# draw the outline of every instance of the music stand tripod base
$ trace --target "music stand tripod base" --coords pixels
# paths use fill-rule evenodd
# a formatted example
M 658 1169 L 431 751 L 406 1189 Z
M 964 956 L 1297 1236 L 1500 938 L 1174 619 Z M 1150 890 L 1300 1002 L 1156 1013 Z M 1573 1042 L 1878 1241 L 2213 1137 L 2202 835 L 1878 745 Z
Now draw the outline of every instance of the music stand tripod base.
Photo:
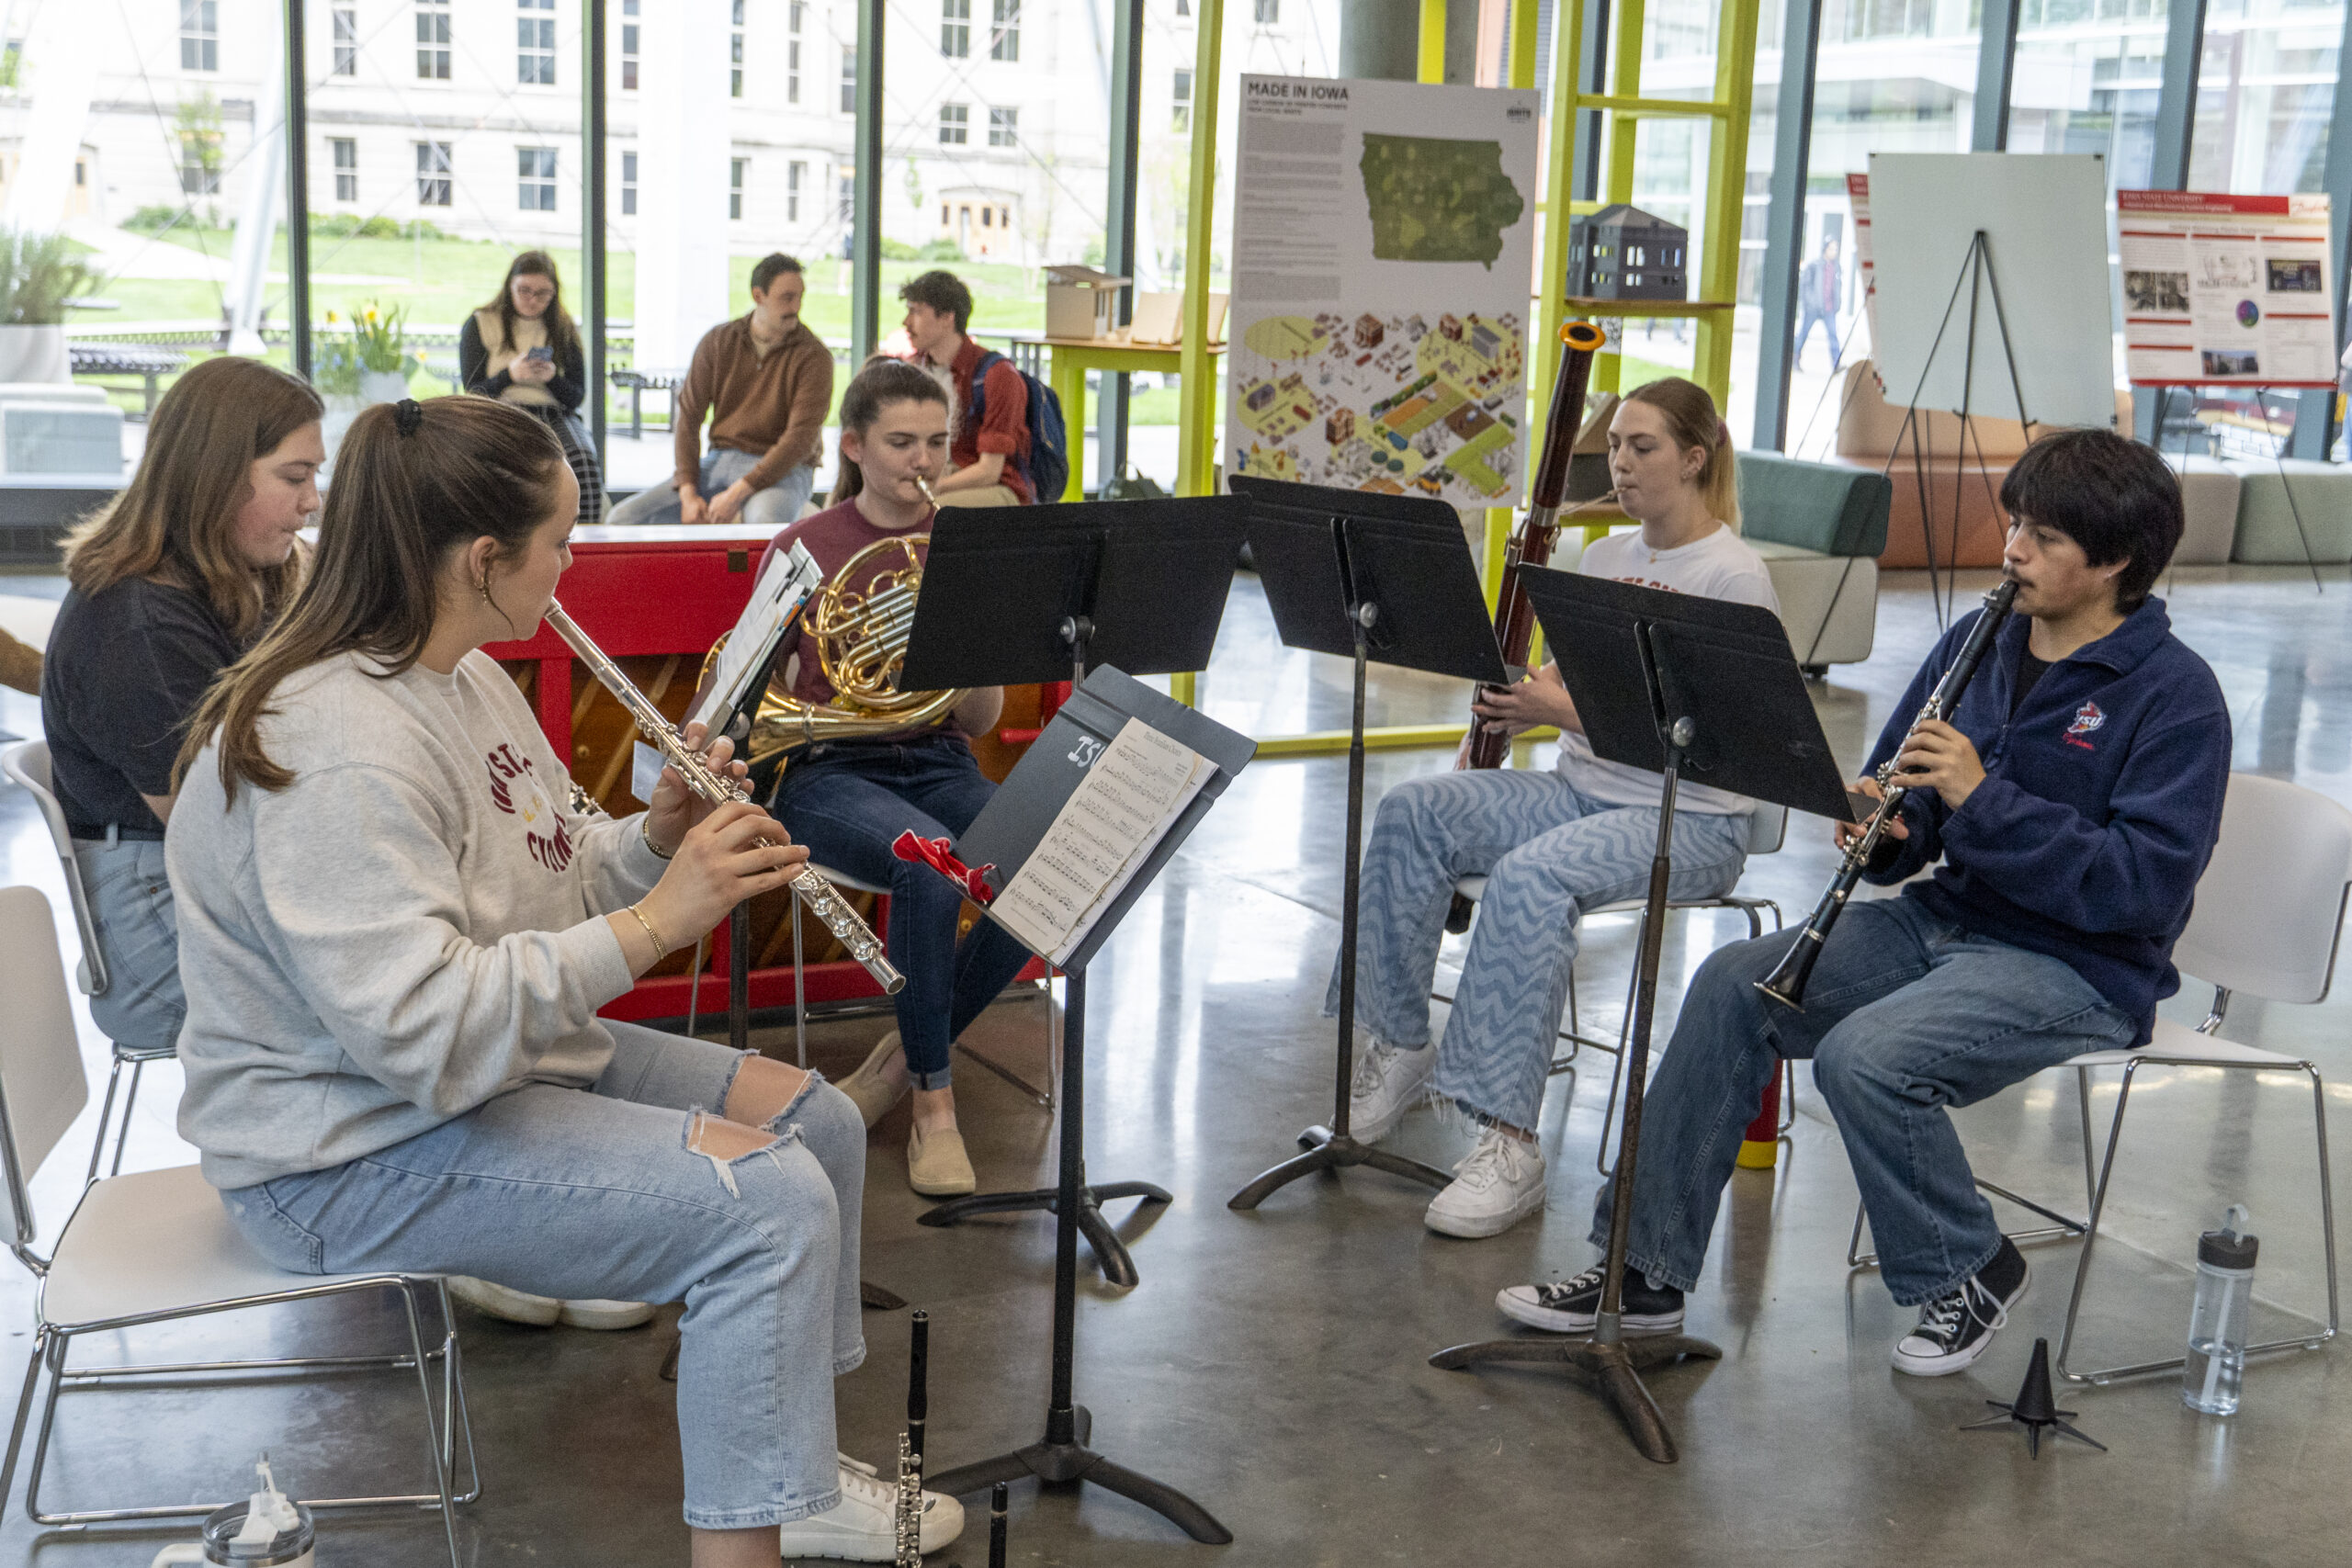
M 1721 1359 L 1722 1349 L 1709 1342 L 1681 1335 L 1642 1336 L 1605 1344 L 1593 1339 L 1519 1337 L 1451 1347 L 1430 1357 L 1430 1365 L 1444 1370 L 1466 1370 L 1489 1363 L 1560 1364 L 1587 1374 L 1620 1416 L 1635 1448 L 1645 1458 L 1660 1464 L 1677 1463 L 1678 1450 L 1664 1419 L 1637 1373 L 1686 1359 Z
M 1266 1198 L 1293 1180 L 1318 1171 L 1334 1171 L 1363 1165 L 1441 1190 L 1450 1185 L 1453 1178 L 1433 1167 L 1361 1142 L 1345 1133 L 1337 1133 L 1319 1123 L 1304 1130 L 1297 1140 L 1308 1152 L 1284 1161 L 1260 1175 L 1228 1200 L 1228 1208 L 1237 1211 L 1255 1210 Z
M 1077 1223 L 1106 1282 L 1122 1289 L 1133 1289 L 1140 1280 L 1128 1250 L 1101 1210 L 1101 1203 L 1131 1198 L 1159 1204 L 1172 1203 L 1172 1194 L 1156 1184 L 1137 1180 L 1081 1187 Z M 944 1228 L 981 1214 L 1042 1211 L 1048 1213 L 1057 1213 L 1057 1193 L 1054 1189 L 968 1196 L 940 1203 L 918 1216 L 919 1224 Z

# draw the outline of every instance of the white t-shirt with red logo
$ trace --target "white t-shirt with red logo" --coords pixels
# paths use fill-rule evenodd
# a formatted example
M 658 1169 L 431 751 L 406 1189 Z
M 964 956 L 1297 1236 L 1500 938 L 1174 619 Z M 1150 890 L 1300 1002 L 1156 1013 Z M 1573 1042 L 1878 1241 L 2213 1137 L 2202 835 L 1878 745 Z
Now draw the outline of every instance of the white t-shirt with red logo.
M 1690 544 L 1662 552 L 1650 549 L 1638 528 L 1612 534 L 1586 547 L 1576 569 L 1580 573 L 1665 591 L 1759 606 L 1779 613 L 1769 570 L 1761 558 L 1731 528 L 1720 525 Z M 1563 732 L 1556 770 L 1588 795 L 1612 806 L 1657 806 L 1661 788 L 1661 774 L 1598 758 L 1581 732 Z M 1678 791 L 1677 810 L 1728 816 L 1754 809 L 1751 798 L 1686 782 Z

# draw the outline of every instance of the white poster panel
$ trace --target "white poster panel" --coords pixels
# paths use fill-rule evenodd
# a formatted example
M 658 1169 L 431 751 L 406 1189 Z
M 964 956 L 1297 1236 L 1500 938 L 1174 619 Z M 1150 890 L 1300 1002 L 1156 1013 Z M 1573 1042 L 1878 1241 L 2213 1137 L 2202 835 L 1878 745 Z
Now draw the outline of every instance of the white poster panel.
M 2120 268 L 2124 290 L 2127 374 L 2135 386 L 2220 384 L 2276 388 L 2335 386 L 2329 197 L 2324 194 L 2275 196 L 2129 190 L 2117 192 Z
M 1871 154 L 1868 189 L 1875 290 L 1874 357 L 1889 402 L 2051 425 L 2111 427 L 2115 419 L 2114 354 L 2103 160 L 2096 154 Z M 1991 271 L 1974 291 L 1974 340 L 1971 354 L 1970 246 L 1981 231 Z
M 1537 187 L 1537 92 L 1403 83 L 1246 75 L 1242 76 L 1227 367 L 1227 472 L 1440 499 L 1463 507 L 1515 506 L 1523 490 L 1526 334 Z

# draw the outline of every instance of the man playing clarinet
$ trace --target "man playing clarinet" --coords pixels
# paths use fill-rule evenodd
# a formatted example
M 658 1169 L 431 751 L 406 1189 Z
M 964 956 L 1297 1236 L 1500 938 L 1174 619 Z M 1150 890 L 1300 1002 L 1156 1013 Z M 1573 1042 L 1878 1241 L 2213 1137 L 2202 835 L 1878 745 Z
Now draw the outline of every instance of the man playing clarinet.
M 1978 1190 L 1950 1112 L 2083 1053 L 2146 1043 L 2156 1003 L 2179 986 L 2169 958 L 2220 829 L 2232 734 L 2220 687 L 2205 662 L 2172 634 L 2163 603 L 2149 594 L 2184 531 L 2177 482 L 2154 451 L 2105 431 L 2077 428 L 2037 441 L 2006 476 L 1999 498 L 2010 519 L 2003 571 L 2018 584 L 2013 608 L 1948 722 L 1912 720 L 1967 637 L 1973 615 L 1953 626 L 1918 672 L 1869 759 L 1871 774 L 1891 755 L 1906 795 L 1866 872 L 1885 886 L 1936 869 L 1896 897 L 1852 904 L 1830 931 L 1797 1010 L 1758 991 L 1796 940 L 1786 932 L 1719 949 L 1697 974 L 1646 1100 L 1632 1208 L 1622 1324 L 1627 1333 L 1679 1332 L 1746 1124 L 1782 1057 L 1807 1058 L 1849 1152 L 1890 1293 L 1921 1316 L 1892 1355 L 1896 1370 L 1925 1377 L 1959 1372 L 1980 1356 L 2028 1287 L 2029 1267 Z M 1576 1334 L 1592 1329 L 1603 1283 L 1598 1266 L 1564 1281 L 1505 1288 L 1497 1304 L 1521 1323 Z M 1590 1239 L 1605 1248 L 1613 1192 L 1602 1190 Z

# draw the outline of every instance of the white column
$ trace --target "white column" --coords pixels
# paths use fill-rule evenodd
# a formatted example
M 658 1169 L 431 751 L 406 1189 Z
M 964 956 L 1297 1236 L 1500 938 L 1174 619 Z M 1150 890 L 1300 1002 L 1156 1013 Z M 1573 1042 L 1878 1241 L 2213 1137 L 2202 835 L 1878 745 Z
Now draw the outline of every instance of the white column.
M 267 295 L 267 273 L 275 231 L 283 214 L 286 193 L 285 53 L 283 29 L 273 28 L 262 52 L 266 70 L 256 96 L 252 144 L 243 173 L 245 183 L 232 241 L 230 269 L 223 291 L 230 326 L 229 353 L 257 357 L 266 353 L 259 330 Z
M 90 44 L 88 19 L 78 6 L 44 4 L 36 14 L 21 59 L 31 97 L 17 168 L 0 204 L 0 225 L 46 233 L 62 228 L 103 54 Z
M 749 303 L 729 299 L 727 251 L 730 106 L 727 39 L 730 31 L 726 0 L 665 0 L 645 8 L 640 37 L 640 88 L 638 109 L 639 205 L 636 236 L 635 364 L 644 369 L 683 368 L 704 333 Z

